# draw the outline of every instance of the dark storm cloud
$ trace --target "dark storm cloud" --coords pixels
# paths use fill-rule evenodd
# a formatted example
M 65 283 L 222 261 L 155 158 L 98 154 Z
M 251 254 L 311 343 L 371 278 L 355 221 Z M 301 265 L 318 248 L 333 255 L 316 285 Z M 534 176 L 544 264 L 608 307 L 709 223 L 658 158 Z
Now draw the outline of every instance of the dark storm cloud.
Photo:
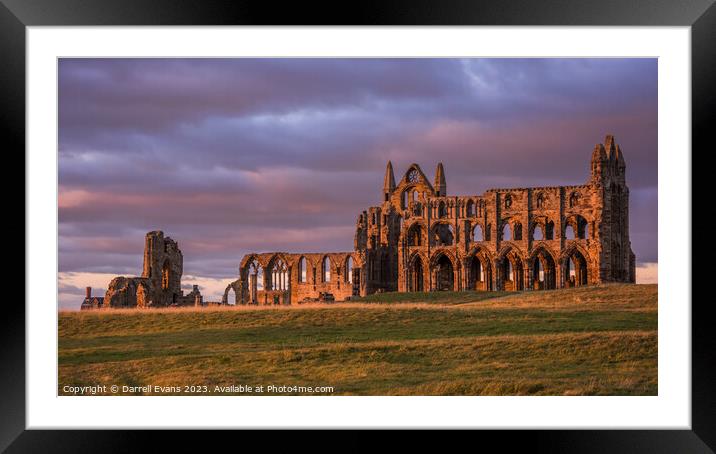
M 352 250 L 353 224 L 360 210 L 379 202 L 385 161 L 392 158 L 398 179 L 410 163 L 417 161 L 431 178 L 438 160 L 444 162 L 450 194 L 475 194 L 491 187 L 578 184 L 587 180 L 592 147 L 608 133 L 615 134 L 625 153 L 631 197 L 632 244 L 639 261 L 656 261 L 657 107 L 657 62 L 653 59 L 61 59 L 59 69 L 60 272 L 140 273 L 144 232 L 160 228 L 180 242 L 188 274 L 224 278 L 234 276 L 240 256 L 252 250 Z

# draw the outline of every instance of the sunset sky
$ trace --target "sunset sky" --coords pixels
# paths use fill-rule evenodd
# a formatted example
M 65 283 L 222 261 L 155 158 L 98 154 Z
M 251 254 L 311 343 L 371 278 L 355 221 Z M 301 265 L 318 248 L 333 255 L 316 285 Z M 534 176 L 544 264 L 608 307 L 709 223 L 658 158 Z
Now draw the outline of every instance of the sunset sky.
M 352 250 L 355 219 L 361 210 L 380 203 L 385 164 L 391 159 L 398 179 L 413 161 L 432 179 L 438 161 L 444 162 L 448 195 L 480 194 L 488 188 L 582 184 L 588 180 L 591 151 L 608 134 L 614 134 L 624 153 L 630 190 L 630 232 L 640 282 L 656 282 L 657 263 L 657 59 L 60 59 L 59 68 L 59 308 L 79 309 L 86 284 L 94 287 L 94 295 L 103 295 L 113 275 L 140 276 L 145 232 L 160 229 L 177 241 L 184 255 L 184 287 L 198 283 L 206 300 L 218 300 L 229 282 L 236 279 L 240 257 L 251 251 L 323 252 Z

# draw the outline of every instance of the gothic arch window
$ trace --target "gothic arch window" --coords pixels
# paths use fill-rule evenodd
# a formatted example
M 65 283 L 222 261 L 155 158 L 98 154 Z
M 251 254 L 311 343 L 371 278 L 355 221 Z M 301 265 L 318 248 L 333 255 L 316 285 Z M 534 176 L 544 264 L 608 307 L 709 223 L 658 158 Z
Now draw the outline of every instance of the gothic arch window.
M 544 233 L 542 227 L 539 225 L 535 225 L 533 232 L 533 240 L 537 241 L 541 241 L 545 239 Z
M 484 233 L 481 225 L 478 224 L 474 227 L 473 232 L 473 241 L 475 242 L 479 242 L 484 241 Z
M 565 235 L 567 239 L 587 239 L 589 234 L 589 223 L 582 215 L 576 214 L 567 218 L 564 222 L 568 225 L 565 228 Z
M 272 290 L 288 290 L 288 273 L 286 264 L 278 257 L 274 262 L 271 272 L 271 286 Z
M 575 239 L 575 233 L 573 228 L 571 225 L 567 225 L 565 228 L 565 237 L 567 240 L 571 240 Z
M 331 278 L 330 261 L 329 257 L 325 256 L 322 262 L 322 269 L 323 281 L 326 282 L 330 282 Z
M 305 257 L 301 257 L 299 261 L 298 268 L 298 279 L 300 283 L 306 283 L 307 281 L 307 261 Z
M 512 233 L 510 224 L 507 222 L 505 222 L 502 229 L 502 240 L 504 241 L 508 241 L 512 240 Z
M 570 197 L 569 201 L 569 205 L 570 207 L 574 207 L 578 205 L 579 203 L 579 195 L 577 192 L 573 192 Z
M 548 221 L 545 226 L 545 238 L 548 240 L 553 240 L 554 238 L 554 222 L 552 221 Z
M 520 222 L 514 224 L 513 228 L 514 234 L 513 233 L 514 240 L 518 240 L 516 241 L 522 240 L 522 226 Z
M 537 197 L 536 200 L 536 207 L 539 208 L 543 208 L 544 206 L 544 195 L 540 193 Z
M 226 302 L 227 305 L 236 305 L 237 303 L 237 297 L 236 292 L 233 287 L 229 287 L 226 293 L 227 293 Z
M 353 261 L 352 257 L 349 256 L 346 261 L 345 264 L 345 280 L 348 284 L 353 282 Z
M 434 227 L 435 243 L 439 246 L 450 246 L 454 244 L 454 230 L 452 225 L 444 223 L 440 223 Z
M 472 200 L 470 200 L 467 202 L 466 209 L 466 216 L 469 217 L 474 217 L 475 214 L 474 209 L 474 204 Z
M 438 216 L 439 218 L 443 218 L 447 216 L 447 212 L 446 205 L 444 201 L 442 201 L 439 203 L 438 210 Z
M 250 283 L 254 283 L 256 287 L 256 290 L 264 290 L 264 272 L 263 268 L 255 258 L 247 266 L 248 271 L 247 272 L 248 278 Z M 251 301 L 256 301 L 253 297 Z

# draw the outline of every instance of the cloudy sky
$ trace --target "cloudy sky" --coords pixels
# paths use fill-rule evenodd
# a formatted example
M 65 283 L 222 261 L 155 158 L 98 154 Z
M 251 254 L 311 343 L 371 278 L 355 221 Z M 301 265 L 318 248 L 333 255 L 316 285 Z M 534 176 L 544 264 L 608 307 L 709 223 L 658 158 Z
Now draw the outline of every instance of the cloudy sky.
M 351 251 L 356 215 L 368 206 L 380 204 L 385 161 L 392 160 L 398 179 L 410 163 L 417 162 L 432 179 L 437 161 L 443 161 L 449 194 L 479 194 L 492 187 L 582 184 L 587 181 L 592 148 L 612 133 L 624 150 L 630 191 L 630 231 L 641 283 L 655 281 L 657 263 L 657 59 L 60 59 L 59 67 L 59 258 L 60 308 L 78 308 L 88 284 L 102 295 L 112 275 L 140 275 L 144 234 L 158 228 L 179 242 L 184 255 L 184 284 L 198 283 L 207 299 L 218 299 L 227 283 L 235 279 L 240 258 L 249 251 Z

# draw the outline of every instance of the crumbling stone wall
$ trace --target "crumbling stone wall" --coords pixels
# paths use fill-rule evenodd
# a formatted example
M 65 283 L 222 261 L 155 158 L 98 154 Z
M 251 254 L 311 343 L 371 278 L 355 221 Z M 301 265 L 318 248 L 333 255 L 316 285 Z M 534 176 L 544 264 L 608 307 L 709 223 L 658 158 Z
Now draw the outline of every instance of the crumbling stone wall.
M 105 307 L 119 308 L 136 307 L 147 307 L 152 306 L 151 293 L 153 289 L 150 280 L 142 277 L 133 277 L 117 276 L 111 281 L 105 294 Z
M 202 305 L 203 301 L 197 285 L 193 286 L 193 291 L 185 296 L 181 288 L 181 279 L 183 271 L 183 256 L 177 242 L 169 237 L 165 237 L 162 231 L 154 231 L 146 233 L 144 250 L 143 271 L 141 277 L 129 277 L 119 276 L 112 279 L 105 294 L 104 307 L 123 308 L 139 307 L 137 308 Z
M 313 301 L 341 301 L 360 294 L 360 282 L 354 282 L 354 278 L 360 274 L 361 257 L 357 254 L 349 252 L 335 253 L 295 253 L 273 252 L 275 253 L 249 254 L 242 259 L 239 269 L 239 279 L 228 285 L 221 303 L 228 304 L 292 304 Z M 230 302 L 229 293 L 235 293 L 235 300 Z

